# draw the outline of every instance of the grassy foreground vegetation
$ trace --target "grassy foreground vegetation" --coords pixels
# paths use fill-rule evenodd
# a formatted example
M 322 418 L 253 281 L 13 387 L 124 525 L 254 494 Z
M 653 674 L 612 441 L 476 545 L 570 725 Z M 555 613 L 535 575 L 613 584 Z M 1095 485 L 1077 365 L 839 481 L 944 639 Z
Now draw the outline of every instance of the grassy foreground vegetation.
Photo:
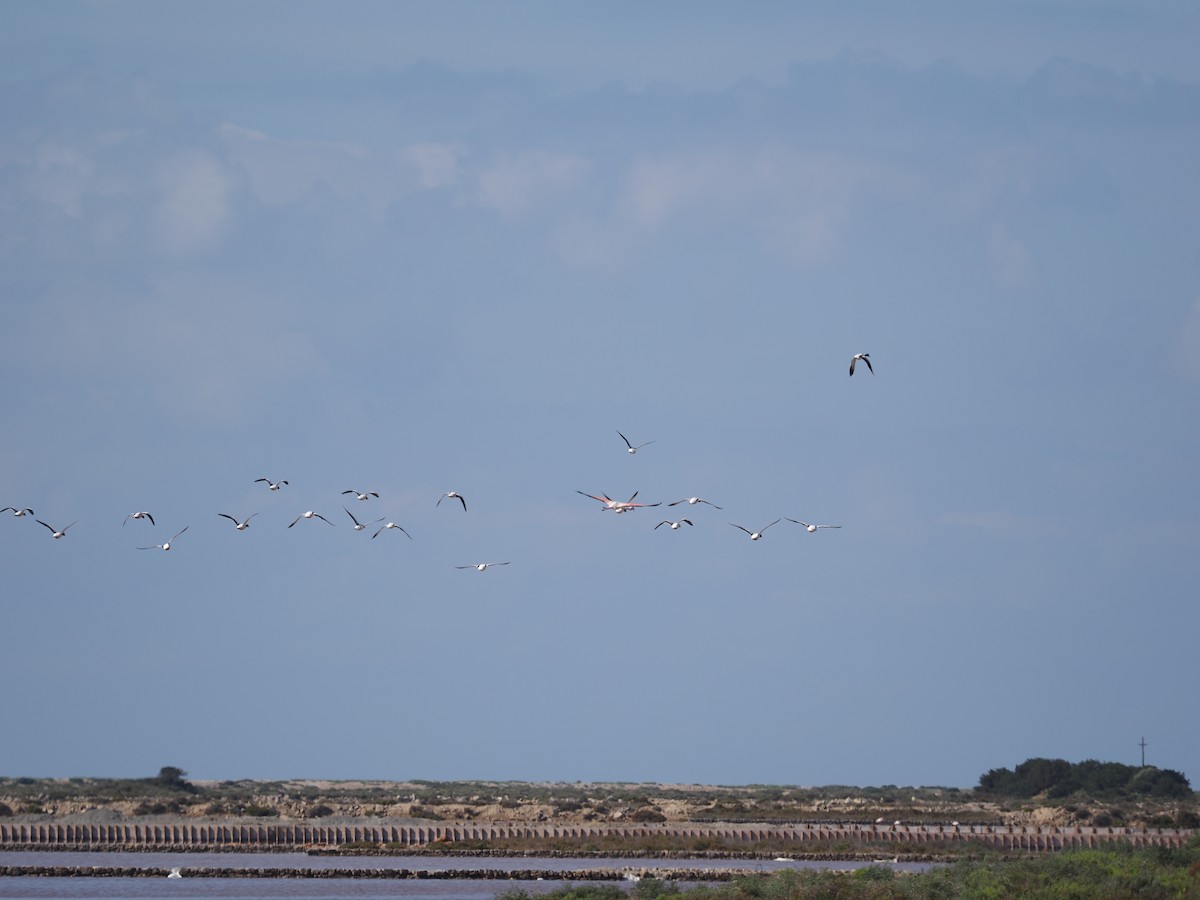
M 1101 850 L 1068 851 L 1027 860 L 990 862 L 962 861 L 921 874 L 899 874 L 887 866 L 869 866 L 847 874 L 828 871 L 786 871 L 686 889 L 669 882 L 642 879 L 630 893 L 615 885 L 571 885 L 536 897 L 519 888 L 498 894 L 497 900 L 639 900 L 881 900 L 908 898 L 915 900 L 1004 900 L 1021 897 L 1027 900 L 1068 900 L 1141 898 L 1151 900 L 1200 900 L 1200 837 L 1180 849 L 1134 848 L 1120 843 Z

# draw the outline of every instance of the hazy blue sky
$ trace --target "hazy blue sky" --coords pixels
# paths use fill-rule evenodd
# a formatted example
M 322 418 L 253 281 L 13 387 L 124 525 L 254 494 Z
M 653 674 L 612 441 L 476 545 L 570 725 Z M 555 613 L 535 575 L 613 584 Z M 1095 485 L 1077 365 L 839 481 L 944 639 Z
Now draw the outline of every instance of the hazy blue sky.
M 7 3 L 0 38 L 0 409 L 0 499 L 70 532 L 58 542 L 30 517 L 0 516 L 0 775 L 148 775 L 175 764 L 198 778 L 332 777 L 973 785 L 984 771 L 1039 756 L 1136 762 L 1144 734 L 1148 761 L 1200 779 L 1200 652 L 1200 7 L 1190 2 L 858 2 L 838 3 Z M 665 503 L 617 516 L 576 491 Z M 785 519 L 753 543 L 730 522 L 755 530 L 780 517 L 844 526 L 811 534 Z M 409 530 L 355 532 L 344 509 Z M 847 376 L 851 354 L 867 351 L 876 369 Z M 187 527 L 170 552 L 139 551 Z M 724 507 L 665 507 L 695 494 Z M 217 513 L 257 517 L 240 533 Z M 650 446 L 628 455 L 617 431 Z M 695 526 L 653 529 L 680 513 Z M 454 566 L 511 560 L 483 573 Z M 291 482 L 272 494 L 257 477 Z

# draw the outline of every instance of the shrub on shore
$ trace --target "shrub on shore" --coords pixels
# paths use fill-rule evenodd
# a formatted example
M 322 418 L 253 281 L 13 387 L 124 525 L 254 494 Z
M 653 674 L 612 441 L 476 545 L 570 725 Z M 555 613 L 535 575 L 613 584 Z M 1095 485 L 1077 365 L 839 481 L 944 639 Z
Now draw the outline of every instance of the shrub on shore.
M 847 874 L 824 870 L 786 870 L 769 875 L 748 876 L 723 883 L 680 890 L 672 884 L 644 878 L 629 895 L 616 885 L 569 885 L 534 897 L 523 889 L 511 889 L 496 896 L 498 900 L 657 900 L 669 893 L 678 900 L 887 900 L 1017 900 L 1039 900 L 1131 898 L 1200 898 L 1200 837 L 1181 848 L 1135 848 L 1126 844 L 1114 844 L 1104 849 L 1070 851 L 1017 861 L 959 862 L 918 874 L 900 874 L 888 866 L 868 866 Z

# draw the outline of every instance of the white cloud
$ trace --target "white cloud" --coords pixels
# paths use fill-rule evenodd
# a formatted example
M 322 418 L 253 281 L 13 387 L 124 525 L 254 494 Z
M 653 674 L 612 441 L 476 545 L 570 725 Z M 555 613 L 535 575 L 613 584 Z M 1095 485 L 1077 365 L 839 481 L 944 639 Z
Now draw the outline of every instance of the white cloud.
M 217 242 L 230 215 L 230 181 L 221 164 L 205 152 L 193 152 L 174 157 L 160 166 L 156 180 L 161 193 L 154 217 L 158 226 L 156 236 L 161 245 L 171 252 L 186 253 L 207 248 Z
M 356 201 L 378 217 L 398 198 L 416 189 L 419 183 L 411 165 L 400 165 L 362 145 L 350 141 L 333 142 L 302 139 L 292 140 L 277 139 L 257 130 L 224 123 L 216 131 L 224 143 L 231 163 L 240 167 L 246 173 L 252 192 L 265 204 L 278 205 L 296 202 L 318 188 L 330 189 L 339 197 Z
M 36 147 L 34 164 L 28 178 L 27 187 L 38 198 L 57 207 L 70 217 L 78 220 L 83 218 L 82 200 L 84 193 L 88 190 L 96 171 L 96 165 L 83 151 L 54 142 L 45 142 Z
M 801 266 L 828 260 L 840 251 L 840 236 L 861 194 L 870 189 L 904 190 L 907 179 L 872 164 L 839 155 L 812 153 L 778 145 L 757 148 L 683 153 L 640 160 L 631 167 L 617 210 L 638 227 L 657 230 L 682 217 L 711 224 L 738 218 L 759 231 L 768 245 L 790 262 Z
M 479 201 L 482 206 L 495 209 L 508 218 L 519 217 L 569 194 L 583 183 L 590 169 L 589 163 L 583 157 L 540 150 L 533 150 L 503 157 L 478 174 Z
M 422 186 L 430 189 L 456 184 L 460 177 L 460 159 L 464 153 L 460 145 L 426 143 L 413 145 L 401 149 L 398 154 L 400 160 L 416 167 L 419 171 Z

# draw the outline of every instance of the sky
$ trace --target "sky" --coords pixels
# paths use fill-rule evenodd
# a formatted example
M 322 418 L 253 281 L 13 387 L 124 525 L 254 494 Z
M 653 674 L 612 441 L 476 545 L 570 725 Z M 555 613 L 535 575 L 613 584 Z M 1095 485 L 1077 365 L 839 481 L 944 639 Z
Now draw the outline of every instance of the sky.
M 0 45 L 0 502 L 35 514 L 0 516 L 0 775 L 146 777 L 171 764 L 199 779 L 333 778 L 973 786 L 984 772 L 1035 757 L 1140 762 L 1200 776 L 1200 720 L 1189 707 L 1200 676 L 1200 177 L 1200 8 L 1189 2 L 1111 2 L 517 3 L 72 2 L 7 4 Z M 653 505 L 617 515 L 583 494 L 625 498 Z

